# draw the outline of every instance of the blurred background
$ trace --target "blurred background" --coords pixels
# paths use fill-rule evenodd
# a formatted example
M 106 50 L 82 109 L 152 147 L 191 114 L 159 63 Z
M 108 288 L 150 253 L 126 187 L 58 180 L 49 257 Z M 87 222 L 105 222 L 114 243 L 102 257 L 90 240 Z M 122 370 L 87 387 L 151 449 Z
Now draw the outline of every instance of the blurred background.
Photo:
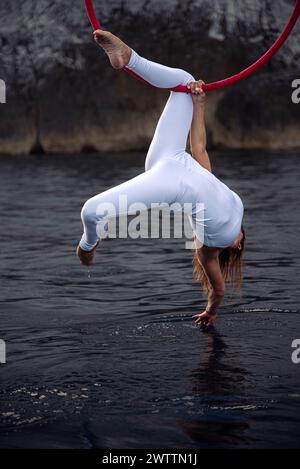
M 7 83 L 7 105 L 0 105 L 0 154 L 46 153 L 71 153 L 75 152 L 145 150 L 150 142 L 159 115 L 166 100 L 166 92 L 152 89 L 124 74 L 111 69 L 105 56 L 93 43 L 92 32 L 85 10 L 83 0 L 62 0 L 58 1 L 40 0 L 12 0 L 0 4 L 0 77 Z M 185 1 L 170 0 L 95 0 L 94 5 L 103 27 L 119 35 L 142 55 L 171 66 L 184 68 L 208 82 L 224 78 L 239 71 L 252 63 L 266 51 L 279 35 L 290 15 L 295 2 L 291 0 L 198 0 Z M 251 78 L 235 87 L 212 93 L 209 98 L 208 113 L 209 146 L 218 149 L 292 149 L 300 147 L 299 117 L 300 107 L 291 102 L 291 82 L 300 76 L 299 63 L 300 49 L 299 22 L 288 41 L 267 67 Z

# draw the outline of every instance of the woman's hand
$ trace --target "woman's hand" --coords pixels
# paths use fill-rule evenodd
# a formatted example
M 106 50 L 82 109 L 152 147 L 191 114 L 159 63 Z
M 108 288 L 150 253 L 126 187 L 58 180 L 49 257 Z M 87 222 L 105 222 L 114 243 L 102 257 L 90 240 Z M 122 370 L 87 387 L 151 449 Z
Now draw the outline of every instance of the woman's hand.
M 217 313 L 210 312 L 207 310 L 206 309 L 203 313 L 194 315 L 193 318 L 194 320 L 195 318 L 195 323 L 196 325 L 202 327 L 200 328 L 205 328 L 213 325 L 217 318 Z
M 205 83 L 201 80 L 198 81 L 187 83 L 187 88 L 192 91 L 191 92 L 194 105 L 195 104 L 200 104 L 204 105 L 206 100 L 206 95 L 202 88 Z

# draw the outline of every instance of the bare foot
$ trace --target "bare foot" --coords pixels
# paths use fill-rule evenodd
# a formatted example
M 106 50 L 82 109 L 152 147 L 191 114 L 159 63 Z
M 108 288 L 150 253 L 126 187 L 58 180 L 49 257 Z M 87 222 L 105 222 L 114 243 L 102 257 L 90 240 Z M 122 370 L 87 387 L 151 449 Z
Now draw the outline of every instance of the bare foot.
M 80 260 L 82 264 L 83 265 L 87 266 L 91 266 L 93 263 L 94 258 L 96 253 L 97 248 L 99 245 L 100 241 L 98 241 L 96 245 L 93 249 L 92 251 L 85 251 L 81 249 L 80 245 L 78 245 L 76 253 Z
M 94 38 L 96 42 L 105 52 L 108 56 L 111 64 L 113 68 L 117 69 L 121 69 L 125 67 L 129 63 L 132 51 L 128 46 L 117 37 L 111 33 L 107 31 L 99 30 L 94 31 Z

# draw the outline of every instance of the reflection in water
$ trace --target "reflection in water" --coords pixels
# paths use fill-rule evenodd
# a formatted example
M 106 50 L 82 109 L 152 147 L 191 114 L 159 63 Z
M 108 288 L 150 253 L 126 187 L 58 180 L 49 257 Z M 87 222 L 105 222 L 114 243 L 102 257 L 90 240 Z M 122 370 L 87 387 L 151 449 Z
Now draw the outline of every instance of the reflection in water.
M 235 419 L 229 418 L 230 408 L 235 407 L 235 396 L 239 395 L 238 401 L 241 406 L 240 397 L 245 377 L 249 372 L 235 364 L 238 360 L 238 350 L 229 352 L 231 357 L 226 356 L 226 352 L 228 348 L 222 336 L 215 327 L 211 327 L 204 332 L 208 339 L 208 346 L 203 356 L 202 351 L 198 366 L 191 371 L 193 394 L 198 397 L 202 404 L 205 403 L 203 414 L 199 416 L 197 415 L 190 420 L 180 420 L 179 424 L 187 435 L 194 441 L 204 446 L 214 444 L 218 446 L 225 444 L 233 445 L 246 441 L 243 437 L 243 432 L 248 428 L 248 424 L 243 418 L 239 418 L 235 413 Z M 221 409 L 228 409 L 220 418 Z M 225 362 L 227 358 L 230 358 L 230 363 Z
M 198 366 L 192 370 L 191 374 L 193 379 L 193 391 L 196 395 L 207 396 L 214 396 L 217 394 L 221 396 L 227 393 L 231 395 L 240 394 L 245 376 L 249 372 L 238 366 L 239 351 L 237 345 L 232 351 L 232 348 L 228 349 L 222 335 L 214 326 L 203 333 L 208 337 L 208 346 L 204 354 L 200 358 Z

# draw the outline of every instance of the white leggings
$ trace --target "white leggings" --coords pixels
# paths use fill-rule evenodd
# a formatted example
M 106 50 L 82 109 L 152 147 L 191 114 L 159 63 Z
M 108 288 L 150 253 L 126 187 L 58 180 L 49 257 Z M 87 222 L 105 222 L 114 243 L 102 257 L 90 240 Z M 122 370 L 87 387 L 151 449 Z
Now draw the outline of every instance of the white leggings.
M 177 201 L 181 187 L 180 166 L 176 165 L 170 165 L 169 159 L 186 151 L 186 145 L 193 115 L 193 104 L 191 96 L 185 93 L 171 92 L 170 97 L 158 123 L 155 133 L 146 158 L 146 172 L 122 184 L 93 197 L 86 202 L 81 212 L 84 229 L 84 233 L 80 242 L 81 248 L 86 251 L 91 251 L 98 241 L 96 226 L 101 217 L 96 212 L 99 204 L 112 203 L 118 209 L 119 196 L 127 195 L 128 206 L 141 202 L 150 209 L 152 203 L 166 203 L 171 204 Z M 183 70 L 170 68 L 150 61 L 140 56 L 133 50 L 128 67 L 133 70 L 151 84 L 160 88 L 171 88 L 180 85 L 185 85 L 189 82 L 194 80 L 193 76 Z
M 95 196 L 86 202 L 82 210 L 82 219 L 84 227 L 84 233 L 80 242 L 81 248 L 86 251 L 91 251 L 98 241 L 97 224 L 104 221 L 105 216 L 97 213 L 97 207 L 109 204 L 114 206 L 116 216 L 125 214 L 119 205 L 120 197 L 126 195 L 128 207 L 141 203 L 147 208 L 151 208 L 151 204 L 176 204 L 193 206 L 188 214 L 196 238 L 207 246 L 222 247 L 230 246 L 236 239 L 241 228 L 243 213 L 243 206 L 239 197 L 224 184 L 208 171 L 198 164 L 186 151 L 187 138 L 189 133 L 193 116 L 193 103 L 191 94 L 172 92 L 158 124 L 146 158 L 146 171 L 138 176 L 120 185 Z M 133 51 L 128 67 L 151 84 L 161 88 L 170 88 L 186 84 L 194 79 L 192 75 L 180 69 L 174 69 L 146 60 Z M 201 208 L 203 203 L 205 208 Z

